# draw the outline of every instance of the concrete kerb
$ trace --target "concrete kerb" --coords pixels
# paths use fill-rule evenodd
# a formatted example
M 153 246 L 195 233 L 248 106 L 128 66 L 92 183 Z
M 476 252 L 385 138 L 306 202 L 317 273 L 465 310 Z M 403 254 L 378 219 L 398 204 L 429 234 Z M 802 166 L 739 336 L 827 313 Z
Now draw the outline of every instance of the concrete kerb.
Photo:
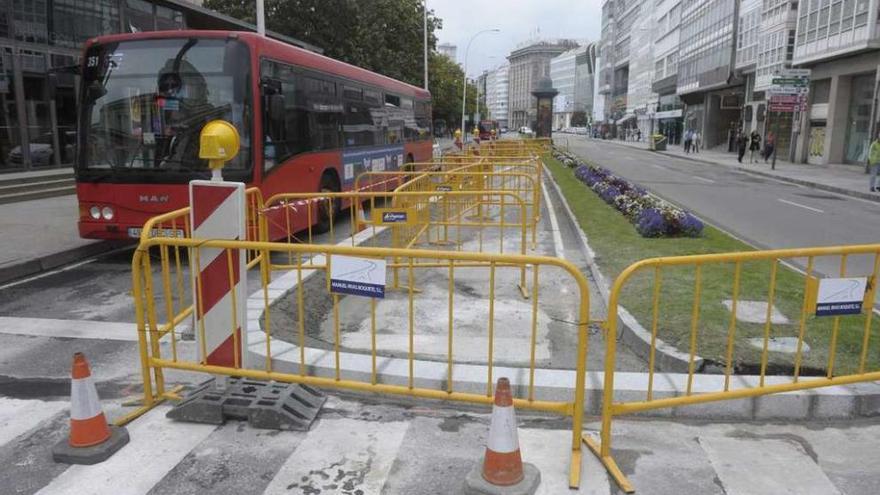
M 662 409 L 643 412 L 641 416 L 744 420 L 845 418 L 880 414 L 880 383 L 862 383 L 854 385 L 830 387 L 670 409 Z M 260 369 L 266 361 L 266 340 L 262 325 L 264 305 L 263 289 L 259 289 L 248 297 L 248 323 L 246 364 Z M 571 401 L 575 379 L 574 370 L 537 368 L 535 372 L 535 398 L 541 400 Z M 615 401 L 645 400 L 649 373 L 617 372 L 615 376 Z M 487 366 L 478 364 L 458 364 L 453 367 L 457 391 L 484 394 L 486 389 Z M 414 363 L 414 381 L 416 386 L 445 389 L 448 373 L 446 362 L 416 359 Z M 271 362 L 275 371 L 295 374 L 299 372 L 300 347 L 276 338 L 271 341 Z M 342 378 L 369 382 L 371 377 L 371 355 L 363 353 L 340 352 L 340 373 Z M 377 356 L 377 383 L 408 385 L 408 363 L 407 359 Z M 653 394 L 656 399 L 686 395 L 688 374 L 684 373 L 654 373 Z M 303 351 L 308 372 L 314 376 L 335 377 L 335 361 L 333 350 L 305 347 Z M 601 400 L 605 373 L 591 370 L 586 377 L 585 413 L 594 416 L 601 414 Z M 529 374 L 529 368 L 493 366 L 493 376 L 508 376 L 515 396 L 525 396 Z M 297 288 L 297 272 L 290 271 L 273 280 L 268 287 L 269 307 Z M 696 374 L 692 386 L 694 394 L 720 390 L 723 385 L 723 375 Z M 735 375 L 732 379 L 731 390 L 756 384 L 759 377 Z M 361 245 L 372 237 L 372 230 L 365 230 L 354 236 L 354 245 Z M 598 270 L 594 275 L 607 301 L 607 286 Z M 594 256 L 578 226 L 585 251 L 591 261 Z M 767 377 L 768 384 L 785 381 L 788 377 Z M 313 271 L 303 275 L 303 284 L 317 272 Z M 350 238 L 337 243 L 341 245 L 353 245 Z M 383 232 L 385 228 L 376 228 L 376 234 Z
M 724 167 L 733 169 L 753 175 L 775 179 L 780 181 L 849 196 L 880 203 L 880 195 L 849 189 L 802 179 L 795 178 L 743 167 L 737 167 L 721 164 L 710 160 L 688 155 L 685 156 L 675 155 L 660 151 L 655 151 L 645 148 L 641 148 L 611 141 L 605 141 L 617 146 L 649 153 L 657 153 L 669 157 L 677 158 L 718 167 Z
M 626 344 L 633 352 L 646 361 L 648 360 L 651 346 L 651 333 L 641 325 L 633 315 L 620 304 L 618 310 L 620 329 L 618 339 Z M 547 173 L 547 181 L 552 185 L 560 200 L 567 215 L 576 229 L 583 253 L 588 262 L 590 272 L 597 285 L 605 306 L 608 306 L 610 290 L 610 285 L 595 262 L 595 252 L 590 248 L 586 235 L 581 228 L 561 190 L 553 178 Z M 659 369 L 671 372 L 687 373 L 689 365 L 689 355 L 666 343 L 658 338 L 656 342 L 656 349 L 655 358 Z M 704 359 L 695 355 L 695 365 L 697 370 L 701 369 Z
M 45 272 L 87 258 L 105 253 L 124 246 L 124 243 L 109 241 L 98 241 L 93 243 L 62 251 L 22 262 L 0 267 L 0 284 Z

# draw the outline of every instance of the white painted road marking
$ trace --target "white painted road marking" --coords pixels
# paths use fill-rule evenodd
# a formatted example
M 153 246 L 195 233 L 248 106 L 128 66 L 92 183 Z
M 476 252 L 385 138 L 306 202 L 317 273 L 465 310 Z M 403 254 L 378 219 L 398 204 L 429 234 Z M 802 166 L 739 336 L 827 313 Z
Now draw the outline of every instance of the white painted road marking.
M 93 466 L 79 465 L 71 466 L 38 493 L 48 495 L 80 495 L 87 493 L 94 495 L 106 495 L 145 494 L 185 457 L 193 449 L 213 432 L 217 426 L 173 421 L 165 417 L 168 407 L 157 407 L 129 425 L 130 442 L 106 461 Z
M 352 493 L 377 494 L 381 492 L 410 423 L 406 422 L 370 422 L 366 428 L 363 421 L 348 419 L 321 419 L 279 470 L 264 492 L 266 494 L 313 493 Z
M 6 317 L 0 316 L 0 334 L 6 334 L 58 338 L 94 339 L 134 342 L 138 340 L 136 323 L 94 321 L 94 320 L 53 319 L 45 318 L 17 317 Z M 176 328 L 177 335 L 188 330 L 190 324 L 179 324 Z M 161 340 L 170 341 L 170 333 Z
M 0 333 L 31 336 L 70 338 L 95 339 L 127 341 L 137 341 L 136 324 L 132 323 L 57 319 L 20 317 L 0 317 Z
M 709 179 L 698 176 L 692 176 L 694 179 L 705 182 L 706 183 L 714 184 L 716 182 L 713 180 Z
M 68 405 L 67 401 L 22 400 L 12 398 L 0 397 L 0 446 L 4 445 L 15 438 L 31 429 L 41 422 L 64 410 Z
M 817 463 L 795 444 L 782 440 L 765 439 L 712 437 L 699 437 L 699 442 L 706 453 L 728 495 L 775 495 L 785 493 L 804 495 L 839 495 L 840 491 L 828 478 Z M 743 455 L 743 452 L 754 452 L 759 455 Z
M 554 253 L 557 258 L 563 257 L 565 251 L 555 211 L 544 183 L 541 187 L 544 199 L 549 215 L 554 242 Z
M 779 198 L 778 197 L 778 201 L 787 204 L 805 209 L 819 213 L 824 213 L 824 211 L 820 209 L 815 208 L 798 203 Z
M 661 170 L 666 171 L 668 170 L 666 167 L 652 163 L 647 164 L 652 167 Z

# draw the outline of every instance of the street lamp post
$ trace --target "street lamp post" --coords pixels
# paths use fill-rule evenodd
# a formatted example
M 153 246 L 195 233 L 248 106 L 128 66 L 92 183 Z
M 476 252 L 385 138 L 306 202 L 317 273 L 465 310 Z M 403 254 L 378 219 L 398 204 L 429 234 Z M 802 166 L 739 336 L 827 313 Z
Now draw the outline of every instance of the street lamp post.
M 481 34 L 489 32 L 500 32 L 500 29 L 487 29 L 474 34 L 469 41 L 466 48 L 463 70 L 463 89 L 462 104 L 461 121 L 462 143 L 467 142 L 467 134 L 465 131 L 465 118 L 466 104 L 467 82 L 467 63 L 469 48 L 474 39 Z

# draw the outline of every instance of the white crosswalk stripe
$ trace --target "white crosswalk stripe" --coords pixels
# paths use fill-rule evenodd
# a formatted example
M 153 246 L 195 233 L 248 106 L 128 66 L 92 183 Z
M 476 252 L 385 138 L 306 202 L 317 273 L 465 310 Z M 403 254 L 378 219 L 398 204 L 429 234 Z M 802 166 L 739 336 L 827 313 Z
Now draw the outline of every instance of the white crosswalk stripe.
M 38 493 L 46 495 L 81 495 L 86 492 L 95 495 L 125 495 L 145 494 L 188 453 L 209 435 L 216 427 L 212 425 L 206 425 L 175 422 L 164 417 L 168 409 L 160 406 L 133 422 L 128 428 L 131 442 L 103 463 L 91 466 L 79 465 L 71 466 Z
M 26 400 L 0 397 L 0 447 L 58 413 L 68 406 L 67 402 L 63 401 Z
M 353 493 L 357 489 L 366 494 L 380 494 L 410 422 L 365 422 L 348 419 L 321 420 L 283 465 L 265 491 L 266 495 L 298 493 Z M 297 455 L 298 451 L 309 455 Z
M 219 495 L 247 493 L 282 494 L 371 494 L 427 493 L 455 493 L 461 488 L 464 475 L 478 462 L 485 448 L 488 427 L 485 415 L 435 415 L 424 409 L 424 415 L 411 416 L 393 408 L 367 406 L 331 396 L 324 412 L 309 432 L 274 432 L 253 429 L 244 422 L 232 421 L 221 427 L 171 421 L 165 417 L 168 407 L 160 406 L 129 425 L 131 442 L 105 462 L 92 466 L 69 466 L 52 463 L 48 450 L 65 432 L 67 402 L 0 398 L 0 446 L 7 445 L 3 459 L 9 470 L 0 493 L 163 495 L 192 495 L 209 492 Z M 696 434 L 692 442 L 665 444 L 655 452 L 651 443 L 641 450 L 633 476 L 638 485 L 651 486 L 650 480 L 674 466 L 678 469 L 695 458 L 682 455 L 684 447 L 705 453 L 696 459 L 707 469 L 698 471 L 712 489 L 721 487 L 729 494 L 797 493 L 801 494 L 874 493 L 839 485 L 841 474 L 826 473 L 818 459 L 836 465 L 827 450 L 817 452 L 798 436 L 749 434 L 725 435 L 723 426 L 714 435 Z M 517 432 L 524 461 L 536 465 L 543 476 L 537 493 L 549 495 L 561 493 L 607 495 L 614 492 L 613 484 L 599 461 L 586 450 L 581 459 L 581 489 L 568 489 L 571 430 L 525 427 L 521 424 Z M 669 494 L 700 481 L 691 477 L 681 487 L 673 480 L 658 493 Z M 109 417 L 119 412 L 117 404 L 108 400 Z M 851 435 L 832 431 L 830 435 Z M 761 455 L 742 455 L 752 451 Z

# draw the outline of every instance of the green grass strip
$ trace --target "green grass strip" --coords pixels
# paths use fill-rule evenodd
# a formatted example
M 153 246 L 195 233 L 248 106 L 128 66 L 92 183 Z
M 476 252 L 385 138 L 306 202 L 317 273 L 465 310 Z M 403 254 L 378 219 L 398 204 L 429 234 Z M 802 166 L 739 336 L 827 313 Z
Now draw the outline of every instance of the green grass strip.
M 755 250 L 750 246 L 707 224 L 700 238 L 642 238 L 632 223 L 575 177 L 573 171 L 548 155 L 544 156 L 546 164 L 562 191 L 596 255 L 595 261 L 610 282 L 629 265 L 645 258 Z M 726 363 L 727 346 L 732 314 L 722 302 L 732 298 L 735 265 L 731 263 L 703 265 L 697 334 L 696 354 L 708 360 L 712 370 L 721 371 Z M 694 300 L 695 270 L 693 266 L 663 267 L 660 271 L 661 288 L 657 316 L 658 337 L 685 353 L 689 351 Z M 771 324 L 770 337 L 798 337 L 804 292 L 804 277 L 801 273 L 779 264 L 774 298 L 775 306 L 790 322 L 786 324 Z M 811 348 L 802 357 L 801 376 L 826 374 L 834 318 L 807 315 L 804 340 Z M 858 372 L 866 315 L 841 316 L 834 368 L 835 376 Z M 736 320 L 732 367 L 739 374 L 758 374 L 762 361 L 762 350 L 751 345 L 749 339 L 764 339 L 765 312 L 759 312 L 759 324 Z M 620 301 L 646 329 L 651 330 L 654 312 L 652 304 L 655 270 L 651 268 L 634 273 L 622 291 Z M 738 301 L 767 302 L 770 284 L 771 261 L 742 262 Z M 767 374 L 792 374 L 795 358 L 794 353 L 768 352 Z M 880 368 L 880 320 L 873 318 L 865 370 L 870 371 Z M 806 259 L 799 259 L 797 264 L 806 265 Z

